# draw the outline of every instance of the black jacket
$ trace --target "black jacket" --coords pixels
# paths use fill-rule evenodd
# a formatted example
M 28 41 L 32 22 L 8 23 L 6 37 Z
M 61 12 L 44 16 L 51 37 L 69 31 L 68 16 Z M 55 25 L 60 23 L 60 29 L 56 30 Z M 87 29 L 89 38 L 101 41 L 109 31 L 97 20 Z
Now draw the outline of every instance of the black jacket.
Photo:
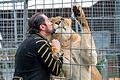
M 51 47 L 48 42 L 45 38 L 39 35 L 35 34 L 31 34 L 31 35 L 27 37 L 19 47 L 17 50 L 15 57 L 15 69 L 14 76 L 24 77 L 23 78 L 23 80 L 49 80 L 50 78 L 50 74 L 57 75 L 61 72 L 62 66 L 62 57 L 61 57 L 57 60 L 52 57 L 51 51 Z

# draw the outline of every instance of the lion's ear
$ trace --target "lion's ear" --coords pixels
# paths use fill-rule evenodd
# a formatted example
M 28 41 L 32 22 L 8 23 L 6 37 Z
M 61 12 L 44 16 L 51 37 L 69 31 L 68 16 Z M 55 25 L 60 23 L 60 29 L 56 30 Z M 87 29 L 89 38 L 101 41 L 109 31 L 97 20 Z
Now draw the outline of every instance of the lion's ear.
M 59 20 L 63 17 L 60 16 L 56 16 L 55 18 Z
M 68 19 L 68 23 L 70 27 L 72 25 L 72 21 L 69 17 Z
M 50 21 L 54 21 L 55 19 L 56 18 L 52 17 L 51 16 Z
M 72 22 L 72 20 L 70 18 L 68 19 L 71 24 Z

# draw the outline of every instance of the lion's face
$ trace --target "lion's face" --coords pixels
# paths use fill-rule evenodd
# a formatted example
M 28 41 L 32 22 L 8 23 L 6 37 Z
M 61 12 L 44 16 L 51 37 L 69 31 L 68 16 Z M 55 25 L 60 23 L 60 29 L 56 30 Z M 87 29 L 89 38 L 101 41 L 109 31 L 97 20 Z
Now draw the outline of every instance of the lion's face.
M 65 18 L 63 18 L 59 16 L 57 17 L 55 17 L 51 18 L 52 25 L 55 30 L 55 34 L 53 35 L 54 37 L 55 38 L 63 40 L 66 40 L 70 38 L 72 32 L 71 23 L 71 19 Z M 58 36 L 59 36 L 59 37 L 58 38 Z

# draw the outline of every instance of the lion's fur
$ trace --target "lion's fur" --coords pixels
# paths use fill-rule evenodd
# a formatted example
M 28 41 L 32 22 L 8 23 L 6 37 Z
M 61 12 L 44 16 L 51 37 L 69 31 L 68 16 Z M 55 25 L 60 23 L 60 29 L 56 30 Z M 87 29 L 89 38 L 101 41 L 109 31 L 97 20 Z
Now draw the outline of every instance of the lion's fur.
M 87 33 L 85 34 L 90 33 L 91 33 L 88 23 L 83 10 L 79 4 L 75 4 L 73 7 L 73 12 L 76 17 L 77 21 L 82 24 L 82 27 L 84 28 L 82 28 L 84 33 Z M 101 75 L 97 69 L 96 66 L 92 66 L 91 70 L 92 68 L 92 80 L 102 80 L 102 76 Z M 90 43 L 91 39 L 92 41 L 92 45 L 91 43 L 93 49 L 94 47 L 96 49 L 95 45 L 94 40 L 93 40 L 91 38 L 92 35 L 88 35 L 88 37 L 86 37 L 86 39 L 89 45 L 91 42 Z
M 91 33 L 89 27 L 84 13 L 81 7 L 78 8 L 78 6 L 74 5 L 73 8 L 73 12 L 75 13 L 75 11 L 80 10 L 80 12 L 78 11 L 80 15 L 81 16 L 79 16 L 75 14 L 77 20 L 82 24 L 82 26 L 83 32 L 86 34 L 80 34 L 83 36 L 81 36 L 74 31 L 72 30 L 71 25 L 72 22 L 71 19 L 67 18 L 63 18 L 59 16 L 58 17 L 54 17 L 51 19 L 52 25 L 56 30 L 55 34 L 51 37 L 54 38 L 55 38 L 59 40 L 61 44 L 61 46 L 64 52 L 63 62 L 64 62 L 63 68 L 64 72 L 65 80 L 68 80 L 70 78 L 72 80 L 102 80 L 102 78 L 99 72 L 95 66 L 97 63 L 97 56 L 95 44 L 91 34 L 88 33 Z M 78 17 L 82 16 L 82 19 L 83 21 Z M 60 23 L 61 24 L 56 24 L 56 23 Z M 75 6 L 77 7 L 75 9 Z M 91 73 L 92 70 L 92 75 Z M 91 66 L 92 65 L 94 66 Z

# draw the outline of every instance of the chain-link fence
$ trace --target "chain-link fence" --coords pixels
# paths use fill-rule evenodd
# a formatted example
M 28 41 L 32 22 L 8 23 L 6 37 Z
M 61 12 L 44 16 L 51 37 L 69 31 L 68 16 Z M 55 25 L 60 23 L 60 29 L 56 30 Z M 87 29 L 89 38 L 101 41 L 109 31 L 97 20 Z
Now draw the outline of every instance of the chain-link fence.
M 111 78 L 114 80 L 119 77 L 120 77 L 120 31 L 120 0 L 27 0 L 0 0 L 0 80 L 11 80 L 13 75 L 14 69 L 14 57 L 16 50 L 16 49 L 19 45 L 25 38 L 27 29 L 27 19 L 31 17 L 34 13 L 38 12 L 42 12 L 48 16 L 49 18 L 51 17 L 60 16 L 64 17 L 71 18 L 71 13 L 72 15 L 71 8 L 74 2 L 76 2 L 80 4 L 84 11 L 94 39 L 97 47 L 98 58 L 98 62 L 97 67 L 102 76 L 104 80 L 107 80 Z M 81 31 L 80 28 L 74 20 L 73 19 L 73 23 L 72 27 L 76 32 L 80 32 Z
M 25 18 L 26 13 L 25 8 L 26 2 L 23 0 L 0 0 L 0 34 L 1 32 L 0 36 L 1 40 L 0 41 L 1 46 L 0 49 L 0 80 L 11 80 L 13 75 L 14 69 L 14 57 L 16 50 L 16 49 L 23 40 L 25 36 L 24 30 L 25 32 L 25 27 L 24 27 L 26 24 L 26 16 Z

